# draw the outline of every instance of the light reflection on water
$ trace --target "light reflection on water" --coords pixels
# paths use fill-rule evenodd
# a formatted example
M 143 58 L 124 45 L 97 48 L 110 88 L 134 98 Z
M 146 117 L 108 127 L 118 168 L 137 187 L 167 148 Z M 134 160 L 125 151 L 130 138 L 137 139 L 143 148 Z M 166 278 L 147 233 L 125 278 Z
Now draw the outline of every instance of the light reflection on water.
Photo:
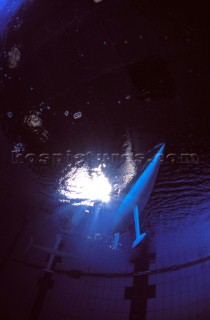
M 80 168 L 74 168 L 70 170 L 67 174 L 60 182 L 60 190 L 59 188 L 60 193 L 64 195 L 70 199 L 80 199 L 84 200 L 89 201 L 89 205 L 93 205 L 93 201 L 97 201 L 108 202 L 110 199 L 110 194 L 112 190 L 112 187 L 109 181 L 103 172 L 102 166 L 101 165 L 96 168 L 93 168 L 89 173 L 88 167 L 84 166 Z
M 203 237 L 207 237 L 208 242 L 210 210 L 209 208 L 210 190 L 210 159 L 206 156 L 205 159 L 198 164 L 174 164 L 163 162 L 151 197 L 146 208 L 141 216 L 142 228 L 142 232 L 147 231 L 147 241 L 154 245 L 159 253 L 173 251 L 173 263 L 177 263 L 176 261 L 178 253 L 189 250 L 190 246 L 194 247 L 190 251 L 195 253 L 189 258 L 185 253 L 181 255 L 183 258 L 181 262 L 197 259 L 198 250 L 197 244 L 199 244 L 199 251 L 202 246 Z M 57 190 L 57 180 L 50 176 L 39 175 L 25 170 L 22 166 L 17 167 L 9 162 L 2 158 L 0 164 L 5 167 L 1 174 L 1 182 L 5 190 L 8 189 L 14 198 L 14 203 L 24 201 L 23 207 L 26 208 L 26 201 L 31 215 L 36 218 L 37 214 L 44 216 L 43 208 L 47 205 L 46 211 L 50 220 L 50 216 L 55 218 L 59 232 L 68 234 L 75 222 L 75 232 L 77 228 L 77 222 L 82 221 L 84 226 L 83 230 L 91 238 L 93 242 L 101 241 L 102 236 L 106 239 L 104 236 L 104 229 L 108 229 L 108 225 L 114 213 L 114 207 L 106 208 L 106 206 L 95 206 L 90 209 L 83 205 L 76 207 L 71 206 L 71 204 L 59 203 L 59 196 L 56 200 L 54 196 Z M 135 235 L 133 226 L 130 234 L 131 238 Z M 129 239 L 123 242 L 123 249 L 127 244 Z M 100 235 L 100 241 L 95 236 L 96 233 Z M 79 233 L 78 238 L 83 236 L 83 233 Z M 165 266 L 171 262 L 167 259 Z M 125 168 L 122 164 L 122 175 Z M 89 229 L 89 223 L 91 219 L 92 224 Z M 95 214 L 98 210 L 100 214 Z M 9 202 L 7 207 L 11 206 Z M 111 240 L 108 242 L 110 246 Z
M 137 174 L 137 168 L 134 160 L 132 157 L 132 144 L 129 138 L 123 146 L 126 152 L 126 156 L 117 164 L 110 163 L 106 164 L 105 162 L 99 160 L 99 163 L 84 163 L 83 165 L 66 168 L 67 173 L 63 174 L 59 182 L 58 192 L 65 198 L 60 199 L 61 202 L 65 202 L 66 200 L 75 206 L 93 206 L 98 204 L 98 202 L 107 203 L 118 198 Z

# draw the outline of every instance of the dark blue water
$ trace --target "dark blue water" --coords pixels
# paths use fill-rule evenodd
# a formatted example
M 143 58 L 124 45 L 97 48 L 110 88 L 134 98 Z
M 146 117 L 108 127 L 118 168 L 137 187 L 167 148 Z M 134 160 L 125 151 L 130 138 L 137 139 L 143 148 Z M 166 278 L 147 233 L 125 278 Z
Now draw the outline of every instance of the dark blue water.
M 208 119 L 205 107 L 208 102 L 205 63 L 208 55 L 204 48 L 205 36 L 203 23 L 199 23 L 188 11 L 187 5 L 178 11 L 176 4 L 163 4 L 159 7 L 154 3 L 141 3 L 137 1 L 104 1 L 96 6 L 92 1 L 34 1 L 30 2 L 20 1 L 0 1 L 1 46 L 0 51 L 0 118 L 1 134 L 0 138 L 1 210 L 1 243 L 6 243 L 0 250 L 6 261 L 17 251 L 16 257 L 23 262 L 42 265 L 43 261 L 37 253 L 23 254 L 32 241 L 53 245 L 56 234 L 63 234 L 67 248 L 79 256 L 81 261 L 73 262 L 71 267 L 96 272 L 126 272 L 134 269 L 130 264 L 130 257 L 134 254 L 135 271 L 149 267 L 148 256 L 156 252 L 157 264 L 149 269 L 163 268 L 179 265 L 207 257 L 209 253 L 208 248 L 210 176 L 208 130 Z M 147 162 L 155 146 L 162 142 L 166 143 L 164 159 L 150 200 L 142 215 L 142 230 L 148 233 L 145 245 L 133 254 L 131 247 L 134 235 L 133 223 L 121 238 L 117 258 L 113 252 L 113 239 L 104 232 L 116 207 L 112 203 L 119 201 L 137 178 L 144 164 L 138 165 L 133 159 L 129 162 L 124 158 L 112 163 L 110 155 L 128 152 L 143 153 Z M 87 203 L 87 196 L 77 199 L 78 189 L 71 193 L 68 188 L 69 176 L 72 185 L 85 171 L 85 179 L 90 178 L 102 164 L 102 171 L 112 187 L 110 202 L 105 203 L 96 197 Z M 70 167 L 62 157 L 60 166 L 52 162 L 52 153 L 60 153 L 66 155 L 68 150 L 73 154 L 92 154 L 94 159 L 84 161 L 79 156 Z M 35 154 L 32 163 L 12 163 L 12 151 L 23 153 L 22 159 L 29 153 Z M 197 155 L 197 161 L 193 163 L 179 161 L 182 153 L 193 153 Z M 83 232 L 77 231 L 73 222 L 85 220 Z M 41 153 L 48 153 L 51 159 L 45 164 L 39 162 Z M 173 153 L 178 157 L 174 164 L 167 156 Z M 98 261 L 97 256 L 104 252 L 104 260 Z M 108 154 L 103 161 L 99 161 L 103 154 Z M 87 226 L 90 221 L 94 227 L 90 230 Z
M 144 216 L 145 223 L 152 232 L 175 229 L 202 217 L 208 216 L 208 191 L 209 177 L 208 160 L 205 137 L 206 124 L 204 115 L 197 119 L 198 111 L 195 107 L 197 95 L 190 93 L 191 88 L 199 88 L 198 52 L 190 55 L 188 61 L 184 60 L 185 55 L 189 53 L 191 49 L 179 39 L 175 39 L 180 32 L 179 27 L 167 31 L 172 42 L 162 42 L 161 37 L 157 38 L 151 22 L 153 11 L 148 14 L 148 20 L 138 18 L 134 6 L 124 3 L 115 19 L 116 7 L 109 3 L 96 8 L 90 4 L 74 3 L 66 5 L 70 16 L 68 21 L 61 5 L 54 3 L 44 5 L 38 1 L 28 3 L 16 2 L 1 2 L 2 29 L 1 78 L 1 129 L 9 140 L 10 151 L 23 152 L 24 156 L 29 152 L 36 154 L 36 159 L 28 169 L 28 164 L 8 164 L 10 175 L 6 169 L 2 177 L 3 187 L 18 189 L 23 183 L 30 184 L 28 203 L 36 202 L 36 196 L 45 202 L 46 212 L 53 214 L 59 208 L 69 204 L 73 205 L 74 201 L 65 194 L 64 190 L 69 168 L 64 161 L 58 168 L 52 164 L 52 158 L 47 165 L 40 165 L 39 159 L 40 153 L 66 153 L 68 149 L 74 154 L 91 152 L 94 158 L 91 164 L 76 162 L 76 171 L 86 167 L 90 171 L 98 166 L 97 154 L 122 153 L 129 149 L 135 154 L 141 152 L 147 154 L 154 146 L 162 141 L 166 141 L 166 154 L 196 153 L 199 158 L 198 164 L 173 164 L 166 160 L 162 164 L 160 175 L 152 197 Z M 116 164 L 109 164 L 103 170 L 113 187 L 111 198 L 116 197 L 127 190 L 139 173 L 141 168 L 136 166 L 134 162 L 129 165 L 122 161 Z M 186 27 L 183 21 L 183 28 L 192 43 L 191 47 L 197 43 L 198 30 L 189 17 L 190 26 Z M 183 78 L 175 66 L 181 64 L 187 69 Z M 172 53 L 172 46 L 181 52 L 181 62 Z M 126 11 L 126 24 L 120 23 Z M 92 25 L 88 26 L 87 17 L 92 18 Z M 102 19 L 103 23 L 96 27 L 98 19 Z M 13 171 L 22 179 L 13 178 Z M 96 56 L 92 57 L 92 52 L 99 52 Z M 33 175 L 32 184 L 28 174 Z M 47 20 L 43 17 L 47 9 Z M 7 28 L 7 22 L 10 18 L 10 24 Z M 194 60 L 198 61 L 193 68 Z M 123 28 L 119 34 L 119 27 Z M 185 84 L 185 91 L 181 88 Z

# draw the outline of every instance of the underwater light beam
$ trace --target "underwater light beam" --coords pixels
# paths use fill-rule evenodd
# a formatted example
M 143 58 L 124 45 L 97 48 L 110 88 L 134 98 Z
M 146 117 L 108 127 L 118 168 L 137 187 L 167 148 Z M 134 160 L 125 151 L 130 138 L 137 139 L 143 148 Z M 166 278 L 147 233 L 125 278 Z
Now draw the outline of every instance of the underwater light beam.
M 16 14 L 23 4 L 28 3 L 33 1 L 25 0 L 0 0 L 0 35 L 2 35 L 6 29 L 9 22 L 12 17 Z

